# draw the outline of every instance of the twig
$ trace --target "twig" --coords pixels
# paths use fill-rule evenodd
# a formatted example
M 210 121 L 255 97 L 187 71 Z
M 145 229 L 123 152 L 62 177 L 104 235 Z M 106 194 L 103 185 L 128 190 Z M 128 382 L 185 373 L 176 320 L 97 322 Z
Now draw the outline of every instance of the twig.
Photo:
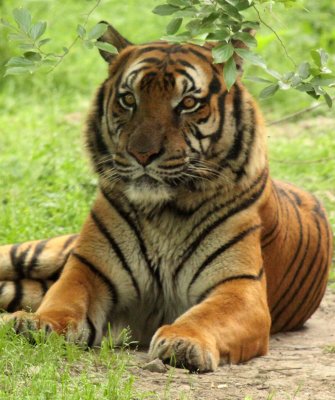
M 294 66 L 295 67 L 297 67 L 297 65 L 291 56 L 289 55 L 287 50 L 282 40 L 279 36 L 277 32 L 269 25 L 263 20 L 258 9 L 254 4 L 253 7 L 255 10 L 258 16 L 260 22 L 270 30 L 272 31 L 281 45 L 286 55 L 286 56 L 291 62 Z
M 80 38 L 80 37 L 78 34 L 68 47 L 66 52 L 59 56 L 59 60 L 57 62 L 48 72 L 49 73 L 53 71 L 63 60 L 64 58 L 75 45 Z M 100 4 L 102 0 L 97 0 L 95 4 L 91 10 L 87 13 L 85 20 L 83 24 L 83 27 L 86 27 L 89 19 L 92 14 L 95 10 Z
M 268 126 L 276 125 L 286 121 L 292 119 L 305 113 L 306 112 L 311 111 L 325 105 L 327 103 L 318 103 L 300 110 L 294 113 L 288 115 L 280 119 L 273 121 L 268 122 L 267 125 Z M 335 96 L 331 98 L 333 100 L 331 101 L 335 101 Z

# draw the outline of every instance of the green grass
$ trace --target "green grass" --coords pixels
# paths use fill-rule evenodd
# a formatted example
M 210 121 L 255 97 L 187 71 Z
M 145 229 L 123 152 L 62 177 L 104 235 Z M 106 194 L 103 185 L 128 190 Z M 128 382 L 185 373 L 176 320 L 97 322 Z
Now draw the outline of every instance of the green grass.
M 83 349 L 74 344 L 68 343 L 60 336 L 53 334 L 46 339 L 42 334 L 34 334 L 35 343 L 33 346 L 25 337 L 16 335 L 9 325 L 0 327 L 0 399 L 13 400 L 21 399 L 30 400 L 48 399 L 57 400 L 93 400 L 97 399 L 120 400 L 141 399 L 153 398 L 151 393 L 138 393 L 134 386 L 135 377 L 128 372 L 129 356 L 126 350 L 117 351 L 113 349 L 113 344 L 110 338 L 105 338 L 99 351 Z
M 87 50 L 77 45 L 53 73 L 45 75 L 5 77 L 0 82 L 0 243 L 10 243 L 77 232 L 85 219 L 95 194 L 96 179 L 90 170 L 81 139 L 81 132 L 90 101 L 97 86 L 106 76 L 106 65 L 95 50 Z M 1 327 L 0 335 L 0 399 L 117 399 L 144 398 L 150 394 L 136 394 L 132 377 L 127 370 L 128 358 L 125 352 L 115 353 L 106 340 L 100 352 L 84 351 L 53 336 L 46 343 L 41 340 L 33 347 L 24 338 L 15 336 L 9 329 Z M 298 122 L 284 129 L 268 128 L 272 176 L 293 182 L 317 194 L 323 200 L 335 228 L 335 161 L 306 163 L 335 155 L 335 123 L 326 125 L 320 121 L 311 129 Z M 164 34 L 166 19 L 153 15 L 150 10 L 160 2 L 149 0 L 140 4 L 137 0 L 105 0 L 92 16 L 90 26 L 103 19 L 111 22 L 128 38 L 136 43 L 155 40 Z M 75 36 L 76 25 L 83 22 L 85 15 L 94 5 L 92 1 L 14 1 L 0 3 L 1 16 L 10 15 L 12 8 L 23 5 L 28 7 L 37 18 L 47 20 L 50 26 L 48 35 L 52 37 L 51 48 L 53 52 L 69 45 Z M 304 95 L 283 92 L 274 98 L 262 101 L 261 106 L 269 121 L 304 107 L 312 102 Z M 264 32 L 259 37 L 262 52 L 267 53 L 274 67 L 279 64 L 286 68 L 288 64 L 270 32 Z M 0 75 L 6 59 L 18 53 L 15 46 L 7 41 L 5 31 L 0 28 Z M 306 20 L 298 47 L 293 40 L 289 45 L 291 51 L 296 47 L 306 48 L 315 26 Z M 291 22 L 296 14 L 290 11 L 287 21 L 281 25 L 281 32 L 286 38 L 299 27 Z M 328 20 L 321 19 L 326 33 L 334 29 L 328 12 Z M 327 46 L 327 35 L 319 30 L 318 34 Z M 259 93 L 260 87 L 252 84 L 252 93 Z

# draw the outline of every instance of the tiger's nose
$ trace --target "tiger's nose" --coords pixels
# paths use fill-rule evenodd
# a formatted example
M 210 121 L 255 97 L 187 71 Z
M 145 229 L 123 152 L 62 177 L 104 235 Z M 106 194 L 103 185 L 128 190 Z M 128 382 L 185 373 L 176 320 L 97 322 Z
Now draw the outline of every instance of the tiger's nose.
M 141 151 L 134 149 L 130 148 L 129 150 L 128 148 L 128 153 L 137 160 L 137 162 L 143 166 L 145 166 L 149 164 L 159 157 L 162 154 L 163 150 L 149 149 L 145 151 Z

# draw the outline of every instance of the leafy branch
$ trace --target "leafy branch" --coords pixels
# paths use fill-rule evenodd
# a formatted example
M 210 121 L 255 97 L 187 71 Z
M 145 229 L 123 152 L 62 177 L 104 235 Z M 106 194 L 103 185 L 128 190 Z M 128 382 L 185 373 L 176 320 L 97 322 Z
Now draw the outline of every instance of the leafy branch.
M 256 4 L 264 4 L 269 0 L 166 0 L 165 4 L 158 5 L 152 12 L 162 16 L 174 16 L 166 28 L 167 35 L 163 39 L 173 42 L 188 42 L 202 45 L 207 41 L 217 41 L 216 45 L 212 51 L 214 62 L 219 63 L 224 63 L 223 73 L 228 90 L 232 87 L 238 76 L 238 63 L 241 58 L 246 61 L 261 68 L 269 75 L 269 79 L 256 77 L 248 79 L 268 84 L 260 93 L 261 98 L 269 97 L 279 90 L 295 89 L 306 93 L 314 98 L 323 96 L 328 106 L 332 107 L 332 99 L 327 90 L 335 86 L 335 76 L 328 66 L 329 55 L 322 49 L 311 50 L 311 60 L 302 62 L 298 65 L 289 55 L 283 42 L 275 30 L 263 20 Z M 287 58 L 293 63 L 294 70 L 282 74 L 269 68 L 263 58 L 249 49 L 257 46 L 257 42 L 251 32 L 258 29 L 262 24 L 272 31 L 283 48 Z M 294 4 L 297 0 L 272 0 L 271 4 L 280 3 L 288 7 Z M 254 19 L 246 18 L 251 15 L 253 11 Z
M 68 47 L 62 47 L 63 52 L 59 54 L 46 51 L 44 46 L 52 40 L 44 36 L 47 28 L 47 22 L 43 21 L 38 21 L 34 23 L 29 10 L 22 8 L 13 10 L 14 24 L 3 18 L 0 19 L 0 24 L 9 30 L 9 39 L 18 43 L 18 46 L 23 53 L 19 56 L 10 58 L 6 65 L 6 69 L 5 76 L 10 75 L 28 73 L 33 73 L 46 66 L 49 72 L 56 68 L 62 62 L 64 58 L 76 44 L 80 39 L 84 46 L 90 49 L 94 47 L 113 53 L 118 51 L 110 44 L 99 42 L 96 40 L 107 30 L 107 25 L 103 23 L 99 23 L 94 26 L 87 32 L 87 26 L 91 15 L 101 2 L 101 0 L 97 0 L 94 6 L 87 14 L 84 23 L 77 26 L 77 35 Z

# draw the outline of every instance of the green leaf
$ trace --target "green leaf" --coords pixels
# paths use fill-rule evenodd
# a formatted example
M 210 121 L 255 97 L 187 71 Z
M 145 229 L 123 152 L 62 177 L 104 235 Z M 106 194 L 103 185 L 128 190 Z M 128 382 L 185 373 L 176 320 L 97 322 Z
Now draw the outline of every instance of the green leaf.
M 212 49 L 212 52 L 215 64 L 216 63 L 220 63 L 225 62 L 229 59 L 231 58 L 234 53 L 234 49 L 231 43 L 225 43 L 225 44 L 218 46 Z
M 188 8 L 182 9 L 176 12 L 175 15 L 176 17 L 189 18 L 195 18 L 197 15 L 197 10 L 195 8 L 189 7 Z
M 83 44 L 85 48 L 86 47 L 88 49 L 93 49 L 95 45 L 95 43 L 91 41 L 87 40 L 83 40 Z
M 311 70 L 310 64 L 308 62 L 304 62 L 299 65 L 298 72 L 299 76 L 303 79 L 307 79 L 310 76 Z
M 32 73 L 34 70 L 34 68 L 30 67 L 26 66 L 28 67 L 16 67 L 8 68 L 5 73 L 4 76 L 13 75 L 17 75 L 27 73 Z
M 187 0 L 168 0 L 167 3 L 173 6 L 178 7 L 186 7 L 192 5 L 191 1 Z
M 316 92 L 312 90 L 310 91 L 305 92 L 307 93 L 307 94 L 315 99 L 319 99 L 320 97 L 320 95 L 316 94 Z
M 208 28 L 212 27 L 213 22 L 218 19 L 218 17 L 221 15 L 217 12 L 213 12 L 209 14 L 209 15 L 202 19 L 201 27 L 204 28 Z
M 324 95 L 323 95 L 326 102 L 329 108 L 332 108 L 333 101 L 329 94 L 325 92 Z
M 86 30 L 83 26 L 79 24 L 77 27 L 77 32 L 78 36 L 82 39 L 84 39 L 86 34 Z
M 209 34 L 207 38 L 208 40 L 212 40 L 223 41 L 230 37 L 230 31 L 227 29 L 221 29 L 219 30 Z
M 16 22 L 20 29 L 24 31 L 24 32 L 28 34 L 31 28 L 31 17 L 30 12 L 26 9 L 22 8 L 18 9 L 17 8 L 13 10 L 13 15 Z
M 32 44 L 28 43 L 21 43 L 20 45 L 19 43 L 19 48 L 26 51 L 36 51 L 36 47 Z
M 46 29 L 47 25 L 47 23 L 45 22 L 39 22 L 33 25 L 32 26 L 30 30 L 30 35 L 34 41 L 35 40 L 36 40 L 43 35 Z
M 34 62 L 26 58 L 22 57 L 13 57 L 9 59 L 9 61 L 5 64 L 7 68 L 8 66 L 15 67 L 25 67 L 34 65 Z
M 42 58 L 40 54 L 36 52 L 30 51 L 26 52 L 24 54 L 25 59 L 27 59 L 34 62 L 37 62 L 41 61 Z
M 23 34 L 19 34 L 21 33 L 15 34 L 17 33 L 13 34 L 12 33 L 8 35 L 8 37 L 10 40 L 17 41 L 22 41 L 26 40 L 26 36 Z
M 47 43 L 51 40 L 50 38 L 46 38 L 44 39 L 43 39 L 38 42 L 38 46 L 40 47 L 46 44 Z
M 101 50 L 106 51 L 112 54 L 117 54 L 118 52 L 116 48 L 112 45 L 106 42 L 105 42 L 98 41 L 93 44 L 97 47 L 97 48 Z
M 272 84 L 263 89 L 259 94 L 260 98 L 267 98 L 271 96 L 279 89 L 279 85 L 276 83 L 277 84 Z
M 252 6 L 252 2 L 251 2 L 248 0 L 239 0 L 232 2 L 233 1 L 229 1 L 233 6 L 234 4 L 236 8 L 240 11 L 246 10 Z
M 189 41 L 191 38 L 191 36 L 189 32 L 182 32 L 182 33 L 176 35 L 172 35 L 164 36 L 160 39 L 173 43 L 177 43 Z
M 199 34 L 201 26 L 201 20 L 199 19 L 194 19 L 185 25 L 185 29 L 186 29 L 191 32 L 192 37 L 193 36 L 197 36 L 195 35 Z
M 321 68 L 322 67 L 326 66 L 329 56 L 327 52 L 323 49 L 316 49 L 318 50 L 313 50 L 311 51 L 311 55 L 316 65 Z
M 321 60 L 321 56 L 319 52 L 320 51 L 314 50 L 313 49 L 310 53 L 316 65 L 321 68 L 322 65 Z
M 172 35 L 176 33 L 179 29 L 182 23 L 183 19 L 184 18 L 175 18 L 171 20 L 167 26 L 166 29 L 167 34 Z
M 152 12 L 155 14 L 163 16 L 171 15 L 176 12 L 179 11 L 180 8 L 172 5 L 166 4 L 162 5 L 159 5 L 154 8 Z
M 92 30 L 88 32 L 87 36 L 88 40 L 95 40 L 101 37 L 106 31 L 108 27 L 108 25 L 104 23 L 97 23 L 92 29 Z
M 254 65 L 256 65 L 265 69 L 266 68 L 266 64 L 262 57 L 246 49 L 235 48 L 235 52 L 243 59 L 249 62 Z
M 239 12 L 237 8 L 228 3 L 224 0 L 217 0 L 221 7 L 228 16 L 238 21 L 242 21 L 243 19 L 242 15 Z
M 256 21 L 243 21 L 242 24 L 244 28 L 248 28 L 256 30 L 258 30 L 260 26 L 260 23 Z
M 8 22 L 8 21 L 3 18 L 2 19 L 1 17 L 0 22 L 3 26 L 13 29 L 17 29 L 12 25 Z
M 237 32 L 237 33 L 233 35 L 233 39 L 241 41 L 246 44 L 247 47 L 255 47 L 257 46 L 257 42 L 255 38 L 253 36 L 246 32 Z
M 313 85 L 314 86 L 327 86 L 334 85 L 335 83 L 335 75 L 329 74 L 322 74 L 324 75 L 319 75 L 310 80 L 309 83 Z
M 233 57 L 232 57 L 225 63 L 223 73 L 224 71 L 224 78 L 227 89 L 229 91 L 235 82 L 238 74 L 235 62 Z

